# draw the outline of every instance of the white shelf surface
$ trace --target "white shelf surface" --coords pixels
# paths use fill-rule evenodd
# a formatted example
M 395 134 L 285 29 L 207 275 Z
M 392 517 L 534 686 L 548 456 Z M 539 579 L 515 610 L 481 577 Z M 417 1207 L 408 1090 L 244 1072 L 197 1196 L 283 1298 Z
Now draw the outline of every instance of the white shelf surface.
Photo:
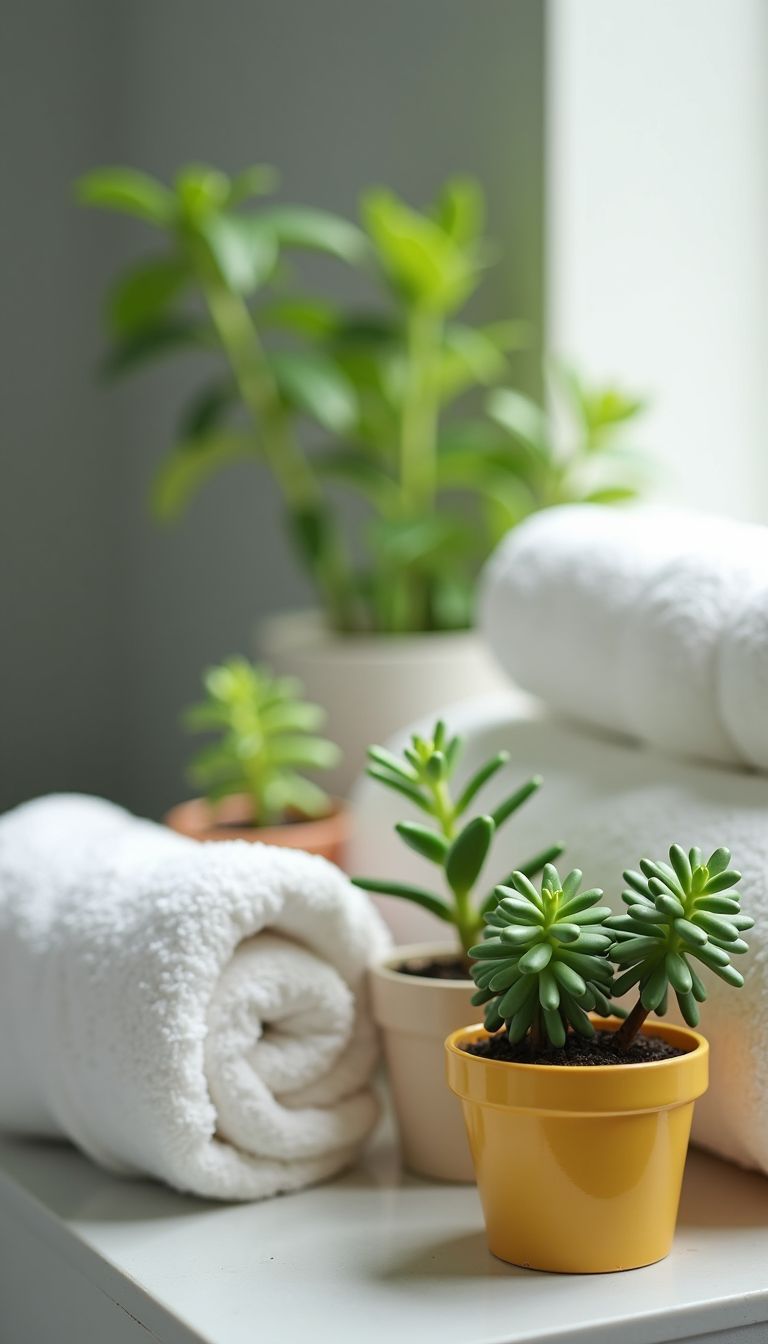
M 215 1205 L 177 1195 L 149 1182 L 124 1181 L 104 1173 L 66 1146 L 7 1139 L 0 1140 L 0 1340 L 21 1344 L 68 1340 L 67 1315 L 50 1287 L 59 1280 L 106 1304 L 128 1328 L 109 1337 L 167 1344 L 253 1344 L 254 1340 L 296 1344 L 409 1343 L 431 1344 L 646 1344 L 706 1338 L 707 1344 L 768 1342 L 768 1181 L 695 1151 L 690 1154 L 675 1249 L 665 1263 L 624 1274 L 579 1277 L 530 1273 L 495 1260 L 486 1249 L 475 1188 L 425 1183 L 403 1173 L 385 1126 L 361 1165 L 334 1183 L 255 1205 Z M 44 1305 L 35 1303 L 35 1333 L 25 1334 L 30 1292 L 48 1294 L 52 1323 L 48 1337 Z

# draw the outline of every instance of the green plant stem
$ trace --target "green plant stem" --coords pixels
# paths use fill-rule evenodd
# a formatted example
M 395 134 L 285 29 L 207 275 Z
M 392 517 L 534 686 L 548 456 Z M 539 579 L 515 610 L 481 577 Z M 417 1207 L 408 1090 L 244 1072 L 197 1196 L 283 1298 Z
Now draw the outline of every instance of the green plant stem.
M 543 1052 L 546 1048 L 548 1042 L 543 1030 L 542 1013 L 541 1007 L 537 1005 L 531 1026 L 531 1042 L 535 1051 L 539 1052 Z
M 410 314 L 407 325 L 408 377 L 402 413 L 400 473 L 404 515 L 418 516 L 433 509 L 436 491 L 437 469 L 436 453 L 438 397 L 435 373 L 436 355 L 440 340 L 441 326 L 439 319 L 428 310 L 416 306 Z
M 455 922 L 462 949 L 469 965 L 469 949 L 477 942 L 482 922 L 472 910 L 469 899 L 470 893 L 462 891 L 454 891 L 455 911 Z
M 638 999 L 634 1007 L 615 1034 L 613 1039 L 616 1047 L 623 1052 L 628 1051 L 636 1038 L 649 1014 L 649 1010 L 643 1006 L 642 1001 Z
M 435 509 L 437 489 L 437 434 L 439 407 L 439 394 L 436 375 L 437 358 L 442 332 L 441 320 L 428 309 L 415 305 L 409 313 L 406 326 L 407 360 L 407 379 L 402 408 L 400 442 L 400 474 L 401 514 L 405 520 L 431 516 Z M 428 585 L 425 579 L 417 580 L 417 576 L 405 574 L 400 580 L 405 588 L 403 606 L 407 614 L 403 624 L 410 629 L 421 630 L 428 628 L 430 618 Z
M 324 506 L 322 494 L 314 472 L 289 429 L 280 401 L 279 392 L 246 303 L 225 285 L 212 279 L 201 281 L 206 302 L 219 338 L 230 363 L 241 397 L 259 435 L 260 447 L 290 512 L 296 516 L 314 514 L 321 517 Z M 347 630 L 354 627 L 353 595 L 354 586 L 334 531 L 324 545 L 314 572 L 323 590 L 337 628 Z

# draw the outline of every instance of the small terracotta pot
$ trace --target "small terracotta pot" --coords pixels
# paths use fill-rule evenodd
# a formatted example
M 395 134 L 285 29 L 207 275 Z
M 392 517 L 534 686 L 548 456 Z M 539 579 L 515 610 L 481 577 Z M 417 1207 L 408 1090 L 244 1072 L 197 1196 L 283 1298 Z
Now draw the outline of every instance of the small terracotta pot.
M 237 839 L 302 850 L 322 856 L 343 867 L 350 826 L 350 815 L 344 802 L 332 799 L 332 810 L 327 816 L 315 819 L 301 818 L 285 824 L 259 827 L 248 821 L 253 812 L 246 795 L 233 795 L 213 806 L 201 797 L 176 805 L 164 816 L 165 824 L 179 833 L 201 841 L 219 841 Z
M 705 1092 L 708 1080 L 708 1043 L 690 1028 L 655 1023 L 644 1026 L 645 1035 L 660 1037 L 686 1053 L 650 1063 L 589 1067 L 522 1064 L 492 1060 L 468 1053 L 463 1046 L 488 1034 L 479 1026 L 456 1031 L 445 1041 L 450 1088 L 461 1098 L 485 1220 L 489 1249 L 502 1260 L 521 1266 L 555 1272 L 588 1273 L 624 1270 L 652 1264 L 668 1255 L 673 1238 L 695 1099 Z M 601 1019 L 600 1026 L 618 1027 L 618 1021 Z
M 445 1034 L 474 1020 L 478 1010 L 469 1002 L 476 988 L 471 980 L 440 980 L 404 973 L 395 969 L 405 961 L 443 957 L 456 959 L 456 947 L 441 942 L 399 946 L 385 961 L 371 969 L 370 976 L 373 1015 L 381 1030 L 405 1164 L 415 1173 L 434 1179 L 470 1183 L 474 1176 L 461 1108 L 446 1086 L 443 1053 Z

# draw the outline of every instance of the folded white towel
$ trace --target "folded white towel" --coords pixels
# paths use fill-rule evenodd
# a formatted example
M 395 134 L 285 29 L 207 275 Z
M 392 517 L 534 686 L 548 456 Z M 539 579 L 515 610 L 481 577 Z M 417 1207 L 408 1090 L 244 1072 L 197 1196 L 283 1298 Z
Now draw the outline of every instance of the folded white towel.
M 256 1199 L 322 1179 L 351 1164 L 374 1123 L 378 1109 L 368 1085 L 378 1049 L 365 998 L 365 965 L 388 946 L 387 934 L 367 901 L 334 866 L 316 856 L 237 841 L 200 845 L 97 799 L 61 795 L 31 802 L 0 818 L 0 1126 L 37 1134 L 66 1136 L 103 1166 L 129 1174 L 148 1173 L 182 1190 L 213 1198 Z
M 583 869 L 586 885 L 602 886 L 614 910 L 621 910 L 622 869 L 637 866 L 640 857 L 664 858 L 672 842 L 700 846 L 706 854 L 722 843 L 732 848 L 734 864 L 743 872 L 742 905 L 758 921 L 755 933 L 745 935 L 753 949 L 737 960 L 747 983 L 738 991 L 699 967 L 711 993 L 702 1010 L 702 1027 L 712 1047 L 710 1092 L 697 1104 L 695 1135 L 700 1144 L 747 1166 L 768 1171 L 768 965 L 760 930 L 768 926 L 768 780 L 764 776 L 678 761 L 594 731 L 556 723 L 545 717 L 522 719 L 497 705 L 469 704 L 446 713 L 450 729 L 466 737 L 462 773 L 467 775 L 502 746 L 511 752 L 512 764 L 488 785 L 477 801 L 490 810 L 512 783 L 540 771 L 545 785 L 500 831 L 484 873 L 489 887 L 521 862 L 554 841 L 564 842 L 567 850 L 558 864 L 562 873 L 575 865 Z M 409 805 L 366 780 L 356 790 L 356 825 L 350 860 L 351 872 L 391 876 L 431 887 L 436 869 L 405 847 L 391 829 L 395 821 L 409 816 Z M 400 901 L 398 917 L 411 925 L 401 931 L 410 938 L 445 937 L 445 925 Z
M 609 510 L 595 506 L 568 506 L 539 514 L 508 535 L 486 569 L 480 601 L 482 629 L 501 664 L 518 683 L 557 710 L 590 723 L 630 734 L 667 752 L 732 764 L 756 764 L 768 769 L 768 633 L 768 529 L 678 510 L 649 507 Z

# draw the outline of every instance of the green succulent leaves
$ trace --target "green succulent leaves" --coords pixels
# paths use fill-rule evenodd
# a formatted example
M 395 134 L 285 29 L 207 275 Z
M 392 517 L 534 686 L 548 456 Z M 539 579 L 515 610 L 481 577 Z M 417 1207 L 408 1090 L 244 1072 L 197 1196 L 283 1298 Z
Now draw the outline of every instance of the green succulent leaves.
M 487 939 L 470 949 L 473 978 L 478 988 L 471 1002 L 485 1006 L 485 1026 L 490 1032 L 505 1027 L 513 1044 L 530 1032 L 535 1043 L 542 1045 L 545 1039 L 555 1046 L 563 1046 L 569 1026 L 582 1036 L 591 1037 L 595 1032 L 587 1014 L 592 1009 L 605 1016 L 610 1012 L 612 972 L 607 956 L 613 938 L 604 925 L 611 909 L 597 904 L 603 893 L 598 888 L 580 892 L 582 873 L 574 868 L 562 882 L 555 866 L 546 863 L 539 891 L 522 870 L 512 873 L 511 885 L 498 888 L 499 903 L 486 917 Z
M 282 821 L 292 813 L 316 818 L 329 810 L 328 794 L 301 772 L 308 769 L 321 771 L 335 765 L 340 755 L 336 745 L 316 733 L 326 719 L 324 709 L 301 699 L 302 685 L 293 678 L 275 678 L 266 668 L 255 666 L 242 658 L 232 658 L 220 666 L 209 669 L 204 678 L 207 699 L 187 711 L 185 721 L 188 729 L 218 732 L 218 740 L 203 749 L 192 762 L 189 773 L 192 781 L 204 790 L 211 803 L 238 792 L 247 795 L 252 803 L 254 820 L 261 825 Z
M 394 792 L 398 793 L 430 818 L 432 825 L 410 820 L 397 823 L 396 830 L 406 845 L 440 869 L 449 897 L 439 896 L 425 889 L 385 879 L 355 878 L 356 884 L 369 891 L 408 899 L 455 926 L 463 952 L 467 953 L 481 932 L 484 914 L 496 904 L 495 888 L 478 903 L 473 897 L 498 829 L 541 787 L 541 778 L 535 776 L 503 799 L 491 813 L 481 813 L 465 821 L 461 820 L 479 792 L 510 761 L 507 751 L 498 752 L 475 771 L 454 800 L 451 784 L 461 753 L 461 739 L 448 734 L 445 723 L 438 721 L 430 739 L 415 734 L 400 757 L 379 746 L 370 747 L 368 775 Z M 553 845 L 521 866 L 532 875 L 561 853 L 561 845 Z
M 628 1050 L 649 1013 L 666 1014 L 671 986 L 687 1024 L 698 1025 L 698 1005 L 707 998 L 707 988 L 692 962 L 698 962 L 730 985 L 741 987 L 743 978 L 730 959 L 749 950 L 742 936 L 755 922 L 741 911 L 736 887 L 741 875 L 730 867 L 730 851 L 719 847 L 704 864 L 700 850 L 671 846 L 668 863 L 642 859 L 639 872 L 626 871 L 625 915 L 613 916 L 608 907 L 598 905 L 601 890 L 579 891 L 582 873 L 575 869 L 561 882 L 557 870 L 547 862 L 539 891 L 521 870 L 512 874 L 508 884 L 497 889 L 498 903 L 486 913 L 486 939 L 469 949 L 477 992 L 471 1002 L 485 1006 L 485 1026 L 492 1033 L 504 1026 L 514 1044 L 530 1033 L 535 1046 L 563 1046 L 569 1029 L 588 1037 L 595 1033 L 586 1013 L 592 1010 L 602 1016 L 619 1011 L 610 1001 L 638 985 L 639 999 L 614 1037 L 617 1047 Z
M 707 988 L 692 963 L 697 961 L 727 983 L 740 988 L 743 977 L 730 959 L 749 950 L 741 934 L 753 927 L 754 921 L 741 912 L 739 895 L 735 890 L 741 875 L 730 867 L 730 851 L 719 847 L 704 864 L 700 850 L 685 851 L 678 845 L 671 846 L 668 863 L 642 859 L 639 872 L 626 870 L 624 877 L 629 889 L 621 895 L 628 908 L 625 915 L 611 917 L 607 922 L 615 940 L 610 955 L 621 971 L 613 989 L 618 996 L 638 984 L 642 1008 L 663 1015 L 666 1011 L 671 986 L 686 1022 L 693 1027 L 699 1023 L 699 1006 L 707 997 Z

